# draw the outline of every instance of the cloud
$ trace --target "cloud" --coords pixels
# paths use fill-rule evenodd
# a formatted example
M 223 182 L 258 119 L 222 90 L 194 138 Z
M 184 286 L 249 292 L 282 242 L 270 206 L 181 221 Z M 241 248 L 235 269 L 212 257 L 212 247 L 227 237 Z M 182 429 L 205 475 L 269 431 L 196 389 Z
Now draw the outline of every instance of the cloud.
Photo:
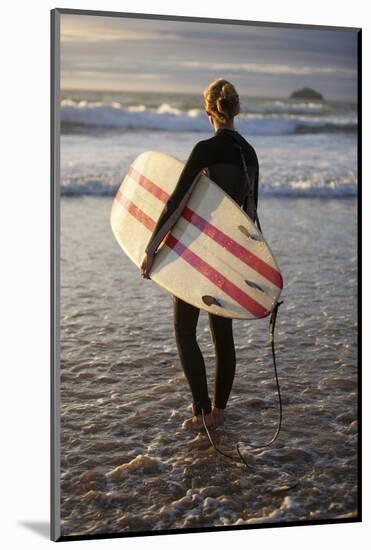
M 70 42 L 78 44 L 82 42 L 94 43 L 109 42 L 114 43 L 124 41 L 152 41 L 161 39 L 162 41 L 167 40 L 180 40 L 177 35 L 166 34 L 161 36 L 157 33 L 130 31 L 129 30 L 112 32 L 111 30 L 108 35 L 103 29 L 95 31 L 88 29 L 80 29 L 76 30 L 69 30 L 61 33 L 61 42 Z
M 203 71 L 208 70 L 213 72 L 218 71 L 240 71 L 250 73 L 257 73 L 271 75 L 289 75 L 306 76 L 319 75 L 355 76 L 357 72 L 353 69 L 349 69 L 334 67 L 291 66 L 287 65 L 247 63 L 219 63 L 192 61 L 184 61 L 177 64 L 192 69 L 198 69 Z
M 170 30 L 170 27 L 161 29 L 156 29 L 155 21 L 150 21 L 152 28 L 148 27 L 148 22 L 132 19 L 126 19 L 118 20 L 110 18 L 95 19 L 90 16 L 69 16 L 63 15 L 61 25 L 61 43 L 73 43 L 77 46 L 82 43 L 89 43 L 93 44 L 105 42 L 116 43 L 131 41 L 137 42 L 142 41 L 157 41 L 155 40 L 167 41 L 171 40 L 176 41 L 183 39 L 181 35 Z
M 196 91 L 205 87 L 209 80 L 222 76 L 229 78 L 248 94 L 283 95 L 296 88 L 306 86 L 317 88 L 324 93 L 354 97 L 357 78 L 356 33 L 352 31 L 341 31 L 302 29 L 249 24 L 206 23 L 186 21 L 174 21 L 135 17 L 124 17 L 120 18 L 70 15 L 63 14 L 61 20 L 61 74 L 64 85 L 91 88 L 114 85 L 116 89 L 133 89 L 136 84 L 139 89 L 160 90 Z
M 86 70 L 82 71 L 70 70 L 65 70 L 63 73 L 63 79 L 75 78 L 76 79 L 91 78 L 102 79 L 102 78 L 111 80 L 116 79 L 122 81 L 124 84 L 126 78 L 140 80 L 157 80 L 166 78 L 170 78 L 170 75 L 162 73 L 159 76 L 159 73 L 136 73 L 126 72 L 114 73 L 107 71 L 102 71 Z

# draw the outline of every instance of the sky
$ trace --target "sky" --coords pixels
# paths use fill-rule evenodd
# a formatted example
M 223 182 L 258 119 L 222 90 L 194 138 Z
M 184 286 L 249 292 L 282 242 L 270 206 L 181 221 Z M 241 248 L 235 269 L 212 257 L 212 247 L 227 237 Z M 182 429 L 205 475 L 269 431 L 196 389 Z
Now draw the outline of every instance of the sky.
M 61 90 L 82 90 L 139 91 L 177 93 L 201 93 L 212 80 L 222 77 L 233 82 L 241 96 L 262 97 L 288 97 L 292 91 L 305 87 L 311 87 L 323 94 L 326 99 L 357 101 L 357 31 L 318 30 L 232 24 L 126 18 L 61 14 Z

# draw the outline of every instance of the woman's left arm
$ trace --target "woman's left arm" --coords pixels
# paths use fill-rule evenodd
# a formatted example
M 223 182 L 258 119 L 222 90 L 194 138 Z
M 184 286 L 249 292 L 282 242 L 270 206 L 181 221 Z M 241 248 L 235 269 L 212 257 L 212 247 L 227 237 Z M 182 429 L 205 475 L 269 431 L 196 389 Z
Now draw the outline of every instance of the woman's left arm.
M 145 249 L 146 254 L 141 267 L 142 274 L 145 278 L 149 278 L 149 274 L 157 248 L 174 225 L 179 218 L 183 209 L 186 204 L 193 189 L 208 162 L 207 156 L 203 142 L 198 142 L 194 147 L 181 173 L 176 186 L 173 192 L 170 196 L 159 218 Z

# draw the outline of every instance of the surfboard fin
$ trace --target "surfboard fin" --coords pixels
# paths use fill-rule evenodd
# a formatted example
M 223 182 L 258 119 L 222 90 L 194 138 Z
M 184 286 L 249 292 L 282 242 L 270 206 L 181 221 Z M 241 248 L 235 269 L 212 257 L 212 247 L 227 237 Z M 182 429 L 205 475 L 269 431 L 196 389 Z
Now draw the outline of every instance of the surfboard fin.
M 262 240 L 260 236 L 249 232 L 247 228 L 241 225 L 238 226 L 238 227 L 241 232 L 248 237 L 254 240 L 260 241 L 261 240 Z
M 261 286 L 256 283 L 255 283 L 252 281 L 245 280 L 245 283 L 249 285 L 250 287 L 255 288 L 261 291 L 261 292 L 265 292 L 265 291 Z
M 221 303 L 214 297 L 210 295 L 203 295 L 202 298 L 203 301 L 207 306 L 216 305 L 220 307 L 223 307 Z

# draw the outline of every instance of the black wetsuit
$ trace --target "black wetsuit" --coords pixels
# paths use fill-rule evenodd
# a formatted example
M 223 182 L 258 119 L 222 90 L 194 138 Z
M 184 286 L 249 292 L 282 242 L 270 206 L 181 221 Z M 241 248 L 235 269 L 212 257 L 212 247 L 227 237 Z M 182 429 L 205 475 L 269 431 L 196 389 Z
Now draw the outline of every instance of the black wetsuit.
M 258 185 L 259 169 L 257 156 L 253 148 L 237 131 L 228 129 L 218 129 L 213 137 L 199 142 L 194 147 L 182 171 L 175 189 L 170 196 L 156 225 L 147 247 L 147 250 L 159 230 L 174 212 L 199 172 L 205 168 L 209 168 L 209 177 L 237 202 L 250 216 L 253 211 L 247 188 L 248 184 L 244 172 L 239 145 L 242 149 L 256 206 L 258 202 Z M 211 402 L 209 398 L 204 360 L 196 339 L 196 329 L 200 310 L 173 295 L 174 328 L 179 357 L 193 396 L 193 414 L 201 414 L 202 408 L 206 414 L 211 411 Z M 215 407 L 224 409 L 227 403 L 234 379 L 236 360 L 232 328 L 232 319 L 219 316 L 209 313 L 209 323 L 216 354 L 216 368 L 214 402 Z

